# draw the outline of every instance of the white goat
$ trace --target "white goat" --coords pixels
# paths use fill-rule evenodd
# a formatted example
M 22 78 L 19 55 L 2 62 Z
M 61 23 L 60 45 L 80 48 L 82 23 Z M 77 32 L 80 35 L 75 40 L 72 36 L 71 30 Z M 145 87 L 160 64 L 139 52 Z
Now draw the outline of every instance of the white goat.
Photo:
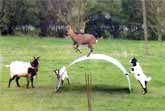
M 39 64 L 39 57 L 35 58 L 35 56 L 32 62 L 15 61 L 14 61 L 9 64 L 11 65 L 7 65 L 5 66 L 10 68 L 10 77 L 8 85 L 9 88 L 10 86 L 10 85 L 12 81 L 12 80 L 16 79 L 16 83 L 18 87 L 20 87 L 19 82 L 20 77 L 26 77 L 27 79 L 27 86 L 26 86 L 28 89 L 29 85 L 29 79 L 31 80 L 31 84 L 34 89 L 33 80 L 37 73 Z
M 13 61 L 12 63 L 11 61 L 11 64 L 6 66 L 6 67 L 10 67 L 10 76 L 11 78 L 15 76 L 15 75 L 22 76 L 26 75 L 28 71 L 28 68 L 32 68 L 31 64 L 30 63 L 30 62 L 17 61 Z
M 132 63 L 131 72 L 134 73 L 135 78 L 138 80 L 142 87 L 144 91 L 143 94 L 146 94 L 147 92 L 147 84 L 151 79 L 151 77 L 147 77 L 144 73 L 140 65 L 135 57 L 130 60 L 131 65 Z
M 54 70 L 55 73 L 57 77 L 57 83 L 56 88 L 56 92 L 58 92 L 61 86 L 62 88 L 63 86 L 63 85 L 65 78 L 67 79 L 69 86 L 70 84 L 69 77 L 67 73 L 66 67 L 64 66 L 60 69 L 58 69 Z M 62 82 L 62 86 L 61 85 Z

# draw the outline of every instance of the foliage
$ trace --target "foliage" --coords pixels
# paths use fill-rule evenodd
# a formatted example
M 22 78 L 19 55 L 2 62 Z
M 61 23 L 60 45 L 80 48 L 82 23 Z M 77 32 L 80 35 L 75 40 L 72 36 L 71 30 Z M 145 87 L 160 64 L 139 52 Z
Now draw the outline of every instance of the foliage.
M 49 4 L 50 10 L 51 15 L 53 16 L 55 20 L 64 22 L 64 23 L 68 25 L 72 25 L 72 26 L 75 30 L 76 31 L 80 31 L 81 28 L 85 29 L 84 28 L 86 21 L 88 21 L 88 14 L 90 9 L 94 4 L 93 0 L 49 0 Z
M 147 16 L 148 22 L 149 32 L 151 33 L 150 35 L 154 35 L 154 37 L 152 36 L 151 37 L 155 39 L 158 39 L 160 42 L 162 39 L 162 32 L 163 34 L 162 30 L 164 30 L 164 26 L 165 26 L 164 24 L 165 20 L 164 22 L 165 14 L 164 16 L 165 7 L 164 9 L 165 1 L 163 0 L 147 0 L 146 2 L 147 12 Z
M 22 28 L 21 27 L 23 26 L 32 24 L 34 27 L 37 23 L 37 17 L 35 15 L 35 2 L 32 0 L 26 1 L 28 0 L 2 0 L 1 16 L 0 20 L 1 18 L 0 26 L 1 32 L 3 35 L 10 34 L 15 34 L 16 27 L 19 27 L 24 31 L 22 32 L 26 32 L 27 31 Z
M 0 20 L 1 18 L 0 22 L 1 21 L 0 25 L 0 29 L 3 34 L 9 34 L 7 33 L 12 34 L 16 33 L 15 32 L 15 30 L 16 18 L 15 20 L 16 16 L 15 14 L 16 6 L 16 0 L 4 0 L 0 3 L 2 3 L 1 13 L 1 17 Z
M 111 32 L 107 31 L 105 31 L 102 36 L 104 39 L 113 39 L 113 34 L 112 36 Z
M 103 36 L 104 32 L 110 32 L 114 38 L 119 38 L 123 36 L 123 32 L 126 33 L 131 33 L 127 35 L 134 33 L 141 33 L 143 30 L 142 5 L 140 0 L 0 0 L 0 31 L 2 35 L 14 35 L 16 31 L 20 31 L 24 34 L 29 34 L 31 26 L 36 30 L 32 31 L 41 36 L 47 36 L 64 37 L 65 35 L 66 27 L 68 24 L 72 25 L 74 30 L 78 32 L 81 31 L 94 34 L 97 38 Z M 149 38 L 154 39 L 159 39 L 161 42 L 162 33 L 164 33 L 165 25 L 165 13 L 164 15 L 165 7 L 164 9 L 165 2 L 162 0 L 146 0 L 147 20 L 147 24 L 148 28 Z M 137 34 L 133 34 L 138 36 L 134 38 L 142 39 Z

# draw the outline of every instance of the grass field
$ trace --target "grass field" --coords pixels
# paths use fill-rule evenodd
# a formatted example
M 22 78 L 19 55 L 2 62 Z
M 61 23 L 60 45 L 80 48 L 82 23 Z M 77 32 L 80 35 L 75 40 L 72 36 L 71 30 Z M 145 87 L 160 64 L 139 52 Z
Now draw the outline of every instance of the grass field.
M 147 95 L 142 95 L 142 90 L 140 86 L 131 73 L 130 75 L 133 91 L 130 95 L 125 88 L 128 88 L 127 80 L 120 70 L 110 63 L 102 61 L 98 61 L 94 60 L 90 61 L 85 61 L 68 68 L 68 72 L 70 77 L 71 83 L 70 88 L 66 83 L 62 92 L 55 94 L 54 91 L 56 79 L 53 73 L 54 69 L 62 67 L 63 65 L 67 66 L 71 62 L 80 56 L 85 55 L 89 52 L 86 47 L 80 47 L 83 53 L 76 53 L 72 48 L 72 41 L 69 39 L 38 38 L 37 38 L 25 37 L 0 37 L 0 54 L 1 58 L 0 83 L 0 111 L 87 111 L 87 102 L 85 88 L 85 73 L 92 73 L 92 103 L 93 111 L 165 111 L 165 46 L 165 42 L 149 41 L 149 55 L 144 55 L 144 41 L 113 40 L 99 40 L 96 47 L 95 53 L 100 53 L 109 55 L 117 59 L 128 69 L 130 68 L 129 59 L 133 56 L 137 57 L 143 69 L 146 74 L 151 76 L 153 78 L 149 84 L 149 91 Z M 15 81 L 12 82 L 11 88 L 7 88 L 8 81 L 9 77 L 9 70 L 3 66 L 15 60 L 30 61 L 33 56 L 40 56 L 40 65 L 39 70 L 38 77 L 35 81 L 36 88 L 32 89 L 33 88 L 25 89 L 26 81 L 23 77 L 20 81 L 21 88 L 16 87 Z

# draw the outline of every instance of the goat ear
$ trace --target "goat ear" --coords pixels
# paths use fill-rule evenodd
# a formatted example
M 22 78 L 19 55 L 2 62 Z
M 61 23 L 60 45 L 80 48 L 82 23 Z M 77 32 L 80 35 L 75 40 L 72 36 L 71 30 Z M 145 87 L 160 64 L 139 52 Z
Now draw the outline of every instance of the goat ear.
M 68 25 L 68 29 L 72 29 L 72 26 L 70 25 Z
M 40 57 L 39 56 L 35 59 L 39 59 Z
M 55 74 L 57 69 L 56 69 L 52 71 L 55 72 Z
M 33 59 L 36 59 L 35 55 L 34 57 L 33 55 Z
M 137 61 L 138 60 L 134 57 L 133 56 L 133 60 Z
M 55 69 L 54 72 L 56 74 L 58 74 L 58 69 Z
M 67 31 L 70 27 L 70 25 L 67 25 L 66 27 Z

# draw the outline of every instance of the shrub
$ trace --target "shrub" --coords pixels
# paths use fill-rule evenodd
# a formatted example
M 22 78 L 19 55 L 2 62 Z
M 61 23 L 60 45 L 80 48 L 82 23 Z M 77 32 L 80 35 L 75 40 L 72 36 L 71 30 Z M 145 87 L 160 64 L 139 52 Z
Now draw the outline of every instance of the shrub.
M 113 34 L 112 36 L 111 32 L 107 31 L 105 31 L 102 35 L 104 39 L 109 39 L 107 38 L 113 39 Z

